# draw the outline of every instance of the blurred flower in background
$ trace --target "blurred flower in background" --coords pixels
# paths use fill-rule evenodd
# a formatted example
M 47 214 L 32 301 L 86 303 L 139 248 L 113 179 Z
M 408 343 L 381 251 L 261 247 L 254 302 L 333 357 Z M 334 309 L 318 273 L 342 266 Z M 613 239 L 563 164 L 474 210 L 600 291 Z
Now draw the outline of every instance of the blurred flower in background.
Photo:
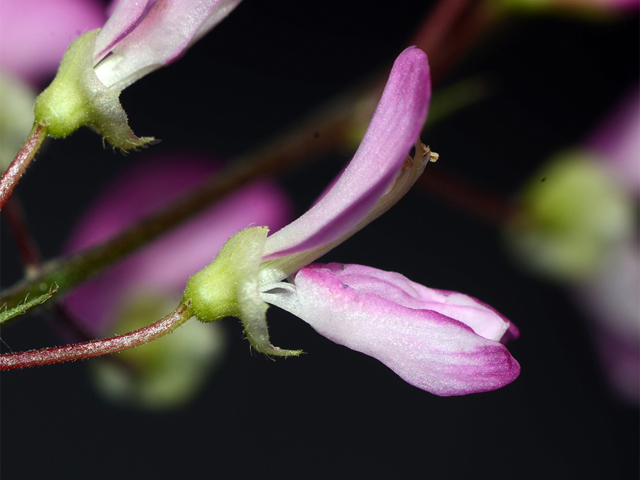
M 179 302 L 189 276 L 209 264 L 229 237 L 252 224 L 267 225 L 274 231 L 289 223 L 291 209 L 288 199 L 274 183 L 268 180 L 260 180 L 246 186 L 126 259 L 99 277 L 81 286 L 65 299 L 65 309 L 90 336 L 102 337 L 125 332 L 150 324 L 173 310 Z M 192 320 L 177 331 L 155 342 L 118 354 L 117 361 L 101 359 L 92 362 L 92 376 L 99 391 L 111 400 L 149 409 L 160 409 L 176 407 L 190 400 L 199 391 L 207 377 L 223 357 L 225 345 L 224 327 L 219 323 L 208 325 Z M 126 174 L 112 183 L 86 212 L 71 235 L 66 248 L 68 253 L 89 247 L 112 237 L 153 211 L 200 184 L 218 169 L 218 163 L 211 159 L 188 154 L 181 154 L 163 158 L 157 158 L 128 170 Z
M 64 53 L 74 39 L 81 34 L 102 26 L 106 19 L 104 4 L 97 0 L 3 0 L 0 4 L 0 70 L 11 73 L 22 80 L 33 85 L 40 85 L 51 77 L 57 69 Z
M 637 405 L 640 401 L 640 236 L 638 230 L 638 209 L 640 198 L 640 86 L 637 86 L 586 143 L 586 148 L 595 154 L 635 208 L 634 229 L 604 255 L 598 271 L 576 289 L 576 297 L 588 316 L 592 319 L 595 342 L 608 381 L 613 389 L 620 397 Z
M 638 222 L 638 201 L 640 197 L 640 89 L 636 88 L 584 144 L 581 148 L 559 154 L 537 172 L 521 192 L 518 213 L 507 229 L 507 244 L 518 260 L 532 271 L 571 287 L 580 305 L 592 322 L 595 342 L 607 378 L 613 388 L 622 398 L 637 404 L 640 399 L 640 265 Z

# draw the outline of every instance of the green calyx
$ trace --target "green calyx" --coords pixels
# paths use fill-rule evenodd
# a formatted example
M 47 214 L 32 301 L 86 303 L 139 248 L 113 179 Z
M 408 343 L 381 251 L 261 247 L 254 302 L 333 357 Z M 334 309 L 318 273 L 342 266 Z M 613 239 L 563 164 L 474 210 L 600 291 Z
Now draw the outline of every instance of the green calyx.
M 191 310 L 200 321 L 207 322 L 215 321 L 228 316 L 240 317 L 243 309 L 242 303 L 254 303 L 253 308 L 266 311 L 267 305 L 262 301 L 257 293 L 257 275 L 268 230 L 266 227 L 255 227 L 240 231 L 228 240 L 212 263 L 192 276 L 188 281 L 182 301 L 191 301 Z M 254 301 L 256 298 L 263 307 Z M 244 305 L 245 310 L 250 305 Z
M 36 99 L 35 110 L 35 122 L 46 125 L 47 133 L 55 138 L 61 138 L 69 135 L 82 126 L 89 125 L 95 128 L 112 146 L 127 150 L 142 146 L 154 140 L 152 137 L 137 137 L 129 127 L 127 116 L 119 101 L 119 92 L 113 91 L 101 83 L 96 75 L 93 64 L 93 52 L 96 36 L 99 30 L 94 30 L 77 38 L 68 49 L 63 58 L 55 79 Z
M 203 322 L 211 322 L 230 316 L 239 317 L 243 324 L 247 338 L 255 349 L 268 355 L 282 356 L 299 355 L 302 351 L 284 350 L 270 344 L 266 315 L 268 306 L 261 298 L 259 290 L 259 268 L 261 263 L 268 231 L 268 227 L 254 227 L 240 231 L 228 240 L 212 263 L 189 278 L 183 297 L 183 302 L 190 302 L 190 309 L 194 316 Z

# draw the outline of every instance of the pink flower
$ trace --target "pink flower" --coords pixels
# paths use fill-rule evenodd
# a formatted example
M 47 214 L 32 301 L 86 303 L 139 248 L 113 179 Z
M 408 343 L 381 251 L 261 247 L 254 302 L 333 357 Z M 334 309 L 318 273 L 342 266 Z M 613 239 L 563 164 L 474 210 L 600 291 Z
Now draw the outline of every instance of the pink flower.
M 57 74 L 52 83 L 36 99 L 34 112 L 36 123 L 45 126 L 47 135 L 57 138 L 66 137 L 82 126 L 90 125 L 114 146 L 125 150 L 139 147 L 153 141 L 153 137 L 137 137 L 129 127 L 127 116 L 119 101 L 119 95 L 122 90 L 147 74 L 175 60 L 191 45 L 223 19 L 241 0 L 120 0 L 115 7 L 113 13 L 103 28 L 88 32 L 75 39 L 64 54 Z
M 297 315 L 332 341 L 377 358 L 410 384 L 438 395 L 460 395 L 497 389 L 513 381 L 519 375 L 520 367 L 500 341 L 519 336 L 517 329 L 493 309 L 470 297 L 458 293 L 433 290 L 413 282 L 398 274 L 358 265 L 314 264 L 301 269 L 290 284 L 278 283 L 261 287 L 263 300 Z M 287 264 L 287 258 L 301 256 L 307 263 L 350 236 L 398 201 L 418 177 L 425 165 L 418 150 L 410 168 L 406 168 L 407 155 L 416 141 L 426 117 L 430 95 L 430 78 L 426 55 L 420 49 L 408 48 L 397 59 L 380 102 L 363 140 L 353 159 L 332 188 L 304 215 L 267 239 L 261 272 L 263 281 L 279 281 L 267 272 L 280 262 Z
M 266 321 L 266 302 L 280 307 L 300 317 L 329 339 L 379 359 L 411 384 L 439 395 L 459 395 L 497 389 L 514 380 L 519 372 L 519 365 L 499 341 L 518 336 L 517 329 L 493 309 L 466 295 L 429 289 L 396 274 L 356 265 L 308 265 L 313 261 L 355 233 L 394 205 L 409 189 L 423 170 L 430 153 L 419 141 L 419 134 L 426 118 L 431 92 L 428 58 L 421 50 L 411 46 L 397 58 L 382 96 L 365 136 L 353 159 L 331 189 L 305 214 L 268 238 L 261 227 L 240 232 L 230 239 L 214 262 L 189 280 L 184 299 L 191 301 L 195 313 L 201 321 L 213 321 L 230 314 L 238 316 L 243 321 L 248 339 L 257 350 L 273 355 L 297 355 L 299 351 L 283 350 L 270 345 Z M 220 295 L 230 283 L 234 285 L 231 294 Z M 298 271 L 292 283 L 282 281 Z M 407 155 L 415 144 L 415 158 Z M 228 305 L 226 312 L 218 307 Z
M 596 350 L 599 355 L 604 375 L 611 388 L 620 398 L 637 406 L 640 400 L 640 302 L 638 296 L 640 289 L 640 248 L 637 238 L 616 247 L 609 252 L 597 274 L 587 280 L 574 291 L 574 295 L 590 321 Z

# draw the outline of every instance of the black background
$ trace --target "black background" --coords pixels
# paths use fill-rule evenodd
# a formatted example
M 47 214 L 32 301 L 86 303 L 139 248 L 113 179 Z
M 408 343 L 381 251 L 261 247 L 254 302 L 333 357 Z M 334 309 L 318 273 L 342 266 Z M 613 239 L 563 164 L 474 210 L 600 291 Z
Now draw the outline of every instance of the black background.
M 304 348 L 306 356 L 273 362 L 250 352 L 237 321 L 224 320 L 231 339 L 227 357 L 202 394 L 186 410 L 165 414 L 138 412 L 105 404 L 90 388 L 83 362 L 11 372 L 2 375 L 2 478 L 7 480 L 41 478 L 473 478 L 638 478 L 638 409 L 618 401 L 608 390 L 594 352 L 588 325 L 563 288 L 539 280 L 516 268 L 505 254 L 499 231 L 452 208 L 416 188 L 398 206 L 323 259 L 398 271 L 427 286 L 466 292 L 494 306 L 517 324 L 523 336 L 508 347 L 523 369 L 515 383 L 495 392 L 443 399 L 410 386 L 377 361 L 329 342 L 296 318 L 273 307 L 269 313 L 273 344 L 288 348 Z M 45 257 L 56 257 L 77 216 L 99 188 L 126 166 L 164 152 L 189 149 L 231 158 L 252 149 L 349 85 L 395 58 L 432 4 L 421 1 L 372 2 L 364 0 L 333 0 L 318 2 L 245 0 L 233 14 L 175 64 L 146 77 L 123 92 L 122 100 L 135 133 L 163 139 L 159 145 L 125 156 L 102 149 L 100 138 L 85 128 L 64 141 L 51 141 L 17 188 Z M 557 150 L 578 143 L 638 79 L 638 19 L 636 15 L 620 22 L 589 22 L 568 18 L 522 18 L 491 34 L 441 85 L 482 73 L 493 80 L 495 94 L 429 129 L 423 140 L 441 154 L 440 168 L 500 193 L 511 194 L 543 160 Z M 302 213 L 348 158 L 336 155 L 294 170 L 279 179 Z M 45 318 L 27 317 L 2 331 L 2 338 L 14 351 L 59 344 Z M 2 228 L 2 285 L 8 286 L 20 277 L 20 268 L 9 232 Z

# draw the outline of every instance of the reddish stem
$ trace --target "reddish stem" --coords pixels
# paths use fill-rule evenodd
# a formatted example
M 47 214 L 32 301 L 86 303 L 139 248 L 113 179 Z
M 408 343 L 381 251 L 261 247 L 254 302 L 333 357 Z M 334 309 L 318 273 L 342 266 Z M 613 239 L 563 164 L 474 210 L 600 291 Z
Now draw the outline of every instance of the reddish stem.
M 419 47 L 427 53 L 431 68 L 431 78 L 434 85 L 439 84 L 452 68 L 457 65 L 462 57 L 477 44 L 480 39 L 493 28 L 500 19 L 499 12 L 485 1 L 471 0 L 441 0 L 427 16 L 411 39 L 411 43 Z
M 43 123 L 39 123 L 33 128 L 12 162 L 9 167 L 3 175 L 0 181 L 0 210 L 1 210 L 21 177 L 26 170 L 47 135 L 46 129 Z
M 7 370 L 58 363 L 94 357 L 118 352 L 148 343 L 161 337 L 173 331 L 183 324 L 192 316 L 188 304 L 181 304 L 175 311 L 150 325 L 126 334 L 105 339 L 65 346 L 0 355 L 0 370 Z
M 486 2 L 477 3 L 460 18 L 455 30 L 453 30 L 443 43 L 437 57 L 437 62 L 435 66 L 435 76 L 434 83 L 439 82 L 443 78 L 443 74 L 448 72 L 454 67 L 459 64 L 462 58 L 469 54 L 480 42 L 487 34 L 494 31 L 496 26 L 502 18 L 499 11 Z
M 428 193 L 468 214 L 488 223 L 501 226 L 508 222 L 515 213 L 516 205 L 507 198 L 481 188 L 471 183 L 451 175 L 433 165 L 419 179 L 417 183 Z
M 36 243 L 29 230 L 21 203 L 17 197 L 13 195 L 7 202 L 3 211 L 3 217 L 7 223 L 16 243 L 20 257 L 27 271 L 36 270 L 41 266 L 42 260 Z
M 425 18 L 410 43 L 417 46 L 426 52 L 430 60 L 438 55 L 438 51 L 445 40 L 452 30 L 455 24 L 469 7 L 473 0 L 441 0 L 429 13 Z
M 7 223 L 16 243 L 19 254 L 28 276 L 33 273 L 37 273 L 42 264 L 42 258 L 39 250 L 26 222 L 22 205 L 18 198 L 14 193 L 8 200 L 5 205 L 3 212 L 3 217 Z M 54 301 L 46 304 L 53 317 L 61 323 L 75 336 L 77 341 L 91 341 L 93 337 L 67 311 L 61 304 Z M 114 357 L 110 357 L 118 363 L 123 363 Z

